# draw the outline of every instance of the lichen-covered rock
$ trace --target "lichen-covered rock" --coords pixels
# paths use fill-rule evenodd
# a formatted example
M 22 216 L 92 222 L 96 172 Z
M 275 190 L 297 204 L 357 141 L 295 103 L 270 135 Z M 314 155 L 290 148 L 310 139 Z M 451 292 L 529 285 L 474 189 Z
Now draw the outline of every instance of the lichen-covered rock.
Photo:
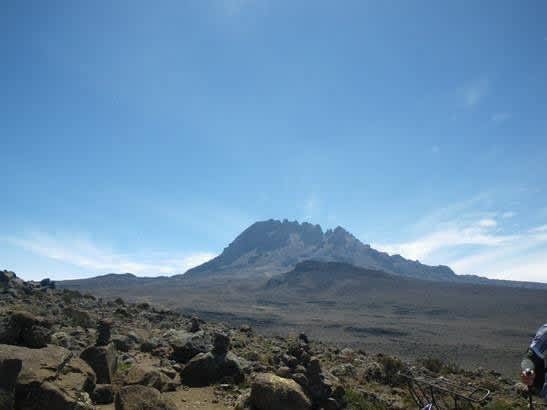
M 270 373 L 258 374 L 254 379 L 251 386 L 250 403 L 252 407 L 258 410 L 304 410 L 311 409 L 312 405 L 310 400 L 299 385 L 294 381 L 290 379 L 285 379 Z

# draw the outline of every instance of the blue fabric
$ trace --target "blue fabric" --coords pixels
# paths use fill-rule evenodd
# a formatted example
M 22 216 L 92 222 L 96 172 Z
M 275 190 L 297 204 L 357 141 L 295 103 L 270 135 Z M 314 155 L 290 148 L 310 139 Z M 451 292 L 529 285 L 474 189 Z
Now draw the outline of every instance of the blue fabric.
M 531 343 L 530 347 L 540 358 L 545 359 L 547 352 L 547 322 L 538 330 Z

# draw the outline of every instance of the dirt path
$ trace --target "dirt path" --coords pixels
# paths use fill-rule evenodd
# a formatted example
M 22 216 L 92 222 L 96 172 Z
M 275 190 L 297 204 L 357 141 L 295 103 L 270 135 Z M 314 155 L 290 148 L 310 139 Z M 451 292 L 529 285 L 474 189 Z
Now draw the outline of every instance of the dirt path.
M 204 409 L 219 410 L 232 409 L 224 404 L 222 398 L 218 398 L 215 396 L 213 387 L 206 387 L 204 388 L 190 388 L 186 390 L 180 390 L 173 392 L 165 393 L 164 395 L 169 398 L 172 402 L 176 404 L 179 410 L 194 409 Z
M 213 387 L 207 387 L 203 388 L 195 388 L 181 389 L 174 392 L 169 392 L 162 394 L 168 398 L 176 405 L 178 410 L 225 410 L 233 408 L 224 404 L 222 398 L 218 398 L 215 396 Z M 97 410 L 115 410 L 114 404 L 97 406 Z

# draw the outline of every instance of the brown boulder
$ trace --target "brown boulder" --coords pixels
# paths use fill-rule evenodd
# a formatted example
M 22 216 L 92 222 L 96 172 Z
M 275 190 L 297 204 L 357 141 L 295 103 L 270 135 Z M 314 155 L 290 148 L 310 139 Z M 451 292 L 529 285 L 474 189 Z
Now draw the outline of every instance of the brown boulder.
M 311 402 L 302 389 L 294 380 L 282 378 L 270 373 L 264 373 L 256 376 L 252 383 L 251 388 L 250 403 L 252 407 L 258 410 L 304 410 L 311 409 Z
M 31 385 L 25 392 L 24 398 L 20 398 L 18 393 L 17 395 L 15 408 L 27 410 L 91 410 L 94 408 L 87 393 L 75 392 L 71 394 L 65 391 L 55 383 L 46 381 L 39 385 L 35 384 Z
M 9 344 L 34 348 L 40 348 L 44 347 L 50 342 L 51 336 L 50 326 L 45 320 L 25 311 L 16 311 L 11 314 L 6 327 L 1 333 L 0 338 L 0 343 Z
M 64 309 L 64 315 L 71 320 L 74 326 L 79 326 L 83 328 L 91 328 L 95 326 L 95 322 L 89 313 L 83 310 L 72 307 L 68 307 Z
M 95 403 L 100 404 L 111 404 L 114 400 L 114 393 L 113 388 L 111 384 L 100 384 L 96 386 L 94 391 L 92 394 L 92 398 Z
M 12 409 L 14 405 L 15 389 L 16 381 L 22 366 L 22 361 L 19 359 L 5 359 L 0 362 L 0 409 Z
M 47 408 L 55 410 L 84 409 L 89 407 L 89 397 L 87 393 L 92 391 L 95 385 L 95 375 L 89 366 L 75 356 L 68 350 L 58 346 L 50 345 L 41 349 L 32 349 L 24 347 L 11 345 L 0 345 L 0 364 L 10 360 L 17 360 L 21 362 L 21 369 L 15 381 L 15 408 L 28 410 L 43 409 L 43 404 L 48 403 Z
M 175 390 L 177 386 L 167 375 L 160 371 L 160 369 L 151 366 L 137 365 L 131 368 L 126 375 L 124 381 L 125 385 L 141 385 L 153 387 L 162 392 Z
M 115 410 L 176 410 L 176 406 L 162 397 L 160 393 L 157 389 L 151 387 L 139 385 L 124 386 L 116 395 L 115 402 Z
M 229 352 L 225 354 L 216 354 L 213 352 L 203 353 L 199 354 L 193 358 L 188 363 L 181 371 L 181 379 L 183 384 L 196 387 L 209 385 L 219 381 L 230 381 L 237 384 L 242 382 L 245 378 L 243 370 L 242 359 Z
M 168 342 L 171 346 L 172 350 L 172 359 L 180 363 L 186 363 L 192 359 L 192 358 L 200 353 L 204 353 L 208 351 L 210 346 L 210 336 L 202 330 L 199 330 L 193 333 L 188 332 L 181 330 L 177 331 L 172 331 L 165 335 Z
M 90 346 L 82 352 L 80 356 L 94 371 L 97 377 L 97 383 L 104 384 L 110 384 L 112 381 L 112 377 L 116 370 L 117 366 L 117 353 L 114 344 L 111 343 L 106 346 Z

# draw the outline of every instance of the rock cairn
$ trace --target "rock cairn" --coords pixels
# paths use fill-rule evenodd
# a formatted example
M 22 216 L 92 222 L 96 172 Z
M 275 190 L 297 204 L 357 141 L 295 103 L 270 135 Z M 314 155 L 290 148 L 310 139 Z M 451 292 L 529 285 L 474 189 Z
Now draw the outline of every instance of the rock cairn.
M 343 408 L 344 389 L 337 382 L 336 377 L 322 371 L 320 362 L 318 358 L 314 356 L 307 336 L 304 333 L 300 334 L 295 343 L 291 344 L 286 353 L 279 355 L 275 359 L 279 366 L 276 372 L 278 376 L 292 379 L 301 386 L 304 391 L 310 398 L 314 407 L 328 409 L 338 409 Z
M 190 326 L 189 331 L 193 333 L 195 333 L 201 330 L 200 319 L 194 316 L 190 320 Z
M 210 352 L 198 354 L 192 358 L 180 373 L 183 384 L 191 386 L 205 386 L 220 381 L 234 383 L 241 383 L 244 379 L 243 360 L 229 351 L 230 345 L 230 338 L 224 333 L 217 332 L 214 336 L 213 344 L 213 348 Z
M 111 336 L 111 329 L 113 324 L 112 320 L 108 319 L 103 319 L 99 321 L 97 328 L 97 335 L 96 346 L 106 346 L 110 342 Z

